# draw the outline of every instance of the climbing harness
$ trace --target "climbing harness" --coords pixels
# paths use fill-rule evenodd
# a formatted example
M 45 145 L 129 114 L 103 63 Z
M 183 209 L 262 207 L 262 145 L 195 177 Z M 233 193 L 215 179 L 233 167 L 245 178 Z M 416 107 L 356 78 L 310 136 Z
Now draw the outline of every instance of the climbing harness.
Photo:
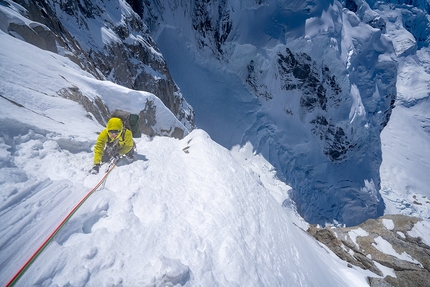
M 113 170 L 117 163 L 118 159 L 112 159 L 109 163 L 105 174 L 95 187 L 89 191 L 86 195 L 69 213 L 51 234 L 36 251 L 19 270 L 14 276 L 6 285 L 6 287 L 9 287 L 14 285 L 29 267 L 46 247 L 53 238 L 60 230 L 73 215 L 78 209 L 89 197 L 89 196 L 101 186 L 103 186 L 103 189 L 108 175 Z

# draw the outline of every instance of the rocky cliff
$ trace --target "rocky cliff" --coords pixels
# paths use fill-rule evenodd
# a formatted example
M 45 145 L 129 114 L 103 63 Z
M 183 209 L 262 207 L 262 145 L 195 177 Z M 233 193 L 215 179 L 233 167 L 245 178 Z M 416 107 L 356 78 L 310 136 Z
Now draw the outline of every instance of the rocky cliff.
M 108 80 L 131 89 L 146 91 L 156 95 L 184 126 L 183 130 L 174 134 L 178 137 L 182 137 L 195 127 L 194 120 L 194 112 L 182 96 L 180 90 L 171 77 L 166 62 L 149 34 L 147 27 L 125 1 L 118 1 L 107 3 L 100 1 L 46 1 L 32 0 L 30 1 L 2 1 L 2 4 L 23 16 L 24 21 L 17 21 L 5 14 L 0 15 L 3 31 L 38 47 L 67 57 L 98 79 Z M 103 126 L 109 115 L 109 108 L 102 102 L 103 95 L 90 96 L 81 94 L 78 88 L 72 87 L 58 91 L 58 94 L 81 103 L 86 109 Z M 143 118 L 141 124 L 143 133 L 151 128 Z M 142 109 L 142 117 L 149 117 Z M 149 105 L 145 110 L 152 110 Z
M 358 267 L 372 271 L 377 277 L 369 276 L 369 286 L 395 286 L 393 287 L 414 286 L 430 286 L 430 248 L 419 235 L 420 228 L 428 228 L 428 224 L 424 225 L 423 219 L 401 215 L 386 215 L 375 220 L 371 219 L 355 227 L 347 228 L 336 228 L 332 227 L 320 228 L 316 226 L 311 226 L 307 232 L 320 242 L 326 246 L 339 257 L 349 263 L 350 268 L 354 268 Z

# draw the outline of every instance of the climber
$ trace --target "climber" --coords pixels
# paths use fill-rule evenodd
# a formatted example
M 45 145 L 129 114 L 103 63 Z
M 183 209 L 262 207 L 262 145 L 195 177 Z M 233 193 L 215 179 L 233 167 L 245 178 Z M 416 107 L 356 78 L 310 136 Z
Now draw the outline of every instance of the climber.
M 108 122 L 105 129 L 100 133 L 97 139 L 96 143 L 94 147 L 94 165 L 90 172 L 90 173 L 95 174 L 99 173 L 100 164 L 110 161 L 112 159 L 119 160 L 124 154 L 127 160 L 132 161 L 134 160 L 134 156 L 135 144 L 132 138 L 132 132 L 124 127 L 122 120 L 120 118 L 112 117 Z

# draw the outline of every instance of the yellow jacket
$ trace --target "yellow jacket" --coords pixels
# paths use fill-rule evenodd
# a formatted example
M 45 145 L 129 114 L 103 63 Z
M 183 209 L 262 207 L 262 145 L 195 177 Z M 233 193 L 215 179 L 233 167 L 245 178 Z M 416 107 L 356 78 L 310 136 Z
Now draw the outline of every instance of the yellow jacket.
M 123 129 L 122 121 L 118 118 L 111 118 L 108 122 L 106 127 L 99 135 L 97 139 L 96 143 L 94 147 L 94 164 L 100 164 L 103 156 L 106 144 L 111 143 L 118 140 L 118 145 L 119 149 L 118 152 L 121 156 L 127 153 L 133 148 L 134 143 L 132 137 L 132 132 L 127 129 Z M 121 131 L 114 139 L 110 138 L 108 131 L 110 130 L 119 130 Z

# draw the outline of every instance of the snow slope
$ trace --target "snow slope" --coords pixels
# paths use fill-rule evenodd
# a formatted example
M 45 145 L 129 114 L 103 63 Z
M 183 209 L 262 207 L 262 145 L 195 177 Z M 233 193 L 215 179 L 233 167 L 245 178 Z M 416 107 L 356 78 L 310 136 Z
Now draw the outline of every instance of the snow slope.
M 296 213 L 286 194 L 290 188 L 277 179 L 273 167 L 260 156 L 255 156 L 250 145 L 230 151 L 213 142 L 204 130 L 195 130 L 182 140 L 158 137 L 137 139 L 137 160 L 130 164 L 120 163 L 109 176 L 105 185 L 88 199 L 18 281 L 17 286 L 173 286 L 178 284 L 190 286 L 366 286 L 365 276 L 370 272 L 350 268 L 305 233 L 306 224 Z M 112 95 L 127 97 L 130 91 L 105 81 L 98 81 L 82 71 L 66 58 L 41 50 L 0 32 L 0 72 L 3 76 L 0 82 L 0 183 L 0 284 L 5 285 L 69 212 L 104 175 L 89 175 L 92 162 L 92 147 L 101 128 L 77 103 L 56 96 L 57 91 L 72 84 L 86 94 L 100 94 L 111 109 L 119 103 Z M 124 108 L 131 108 L 136 102 L 125 100 Z M 168 114 L 162 117 L 164 124 L 172 121 Z M 141 98 L 152 96 L 141 92 Z
M 426 39 L 425 34 L 430 20 L 428 16 L 423 16 L 423 12 L 407 5 L 400 5 L 395 9 L 387 5 L 379 5 L 377 11 L 387 24 L 387 30 L 397 50 L 409 43 L 406 50 L 416 50 L 412 53 L 401 53 L 404 55 L 398 58 L 397 97 L 391 118 L 388 124 L 381 134 L 383 161 L 380 168 L 381 178 L 381 192 L 386 205 L 386 213 L 398 213 L 420 217 L 429 220 L 430 216 L 430 101 L 429 93 L 430 63 L 429 48 L 417 41 L 411 33 L 421 35 L 420 40 Z M 404 27 L 403 23 L 408 23 L 409 32 Z

